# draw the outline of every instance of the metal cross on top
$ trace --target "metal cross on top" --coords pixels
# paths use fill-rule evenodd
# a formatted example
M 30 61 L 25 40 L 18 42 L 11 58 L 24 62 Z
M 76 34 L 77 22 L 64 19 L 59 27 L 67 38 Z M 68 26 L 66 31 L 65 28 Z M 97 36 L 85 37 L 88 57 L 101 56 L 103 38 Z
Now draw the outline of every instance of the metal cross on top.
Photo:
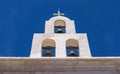
M 58 8 L 58 12 L 53 14 L 55 16 L 64 16 L 65 14 L 64 13 L 60 13 L 60 10 Z

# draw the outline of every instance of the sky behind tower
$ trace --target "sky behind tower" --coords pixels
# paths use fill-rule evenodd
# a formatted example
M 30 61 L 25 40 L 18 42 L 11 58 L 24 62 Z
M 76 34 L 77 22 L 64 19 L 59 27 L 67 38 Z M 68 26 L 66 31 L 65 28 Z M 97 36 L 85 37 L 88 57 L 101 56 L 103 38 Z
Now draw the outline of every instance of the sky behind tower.
M 44 33 L 44 31 L 45 21 L 50 19 L 53 15 L 53 13 L 56 13 L 58 9 L 59 8 L 61 12 L 65 13 L 65 16 L 75 21 L 76 31 L 78 33 L 87 33 L 91 51 L 93 57 L 94 56 L 100 56 L 98 57 L 105 56 L 120 56 L 120 0 L 0 0 L 0 54 L 1 58 L 2 56 L 27 57 L 30 55 L 33 35 L 35 33 Z

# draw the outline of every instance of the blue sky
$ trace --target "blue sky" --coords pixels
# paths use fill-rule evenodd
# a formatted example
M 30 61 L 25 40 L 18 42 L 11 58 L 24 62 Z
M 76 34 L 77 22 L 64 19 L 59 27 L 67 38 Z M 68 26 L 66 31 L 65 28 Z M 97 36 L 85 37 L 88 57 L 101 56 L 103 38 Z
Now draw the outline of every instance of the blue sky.
M 66 17 L 67 17 L 75 21 L 77 34 L 78 33 L 87 33 L 91 50 L 92 56 L 100 56 L 98 57 L 105 56 L 120 56 L 120 0 L 0 0 L 0 56 L 5 56 L 24 57 L 28 57 L 30 53 L 31 49 L 32 40 L 34 32 L 35 33 L 43 33 L 44 31 L 45 21 L 52 17 L 52 14 L 58 11 L 57 10 L 59 7 L 62 13 L 63 12 L 64 12 Z

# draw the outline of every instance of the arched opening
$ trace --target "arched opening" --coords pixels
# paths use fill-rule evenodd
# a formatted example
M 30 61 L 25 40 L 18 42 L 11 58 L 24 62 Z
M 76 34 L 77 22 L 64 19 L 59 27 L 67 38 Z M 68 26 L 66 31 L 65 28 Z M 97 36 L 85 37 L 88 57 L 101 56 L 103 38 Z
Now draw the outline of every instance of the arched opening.
M 56 22 L 55 20 L 54 27 L 54 33 L 65 33 L 66 31 L 65 27 L 66 29 L 65 21 L 61 20 L 57 20 Z
M 55 41 L 51 39 L 47 39 L 43 41 L 42 44 L 42 57 L 55 57 L 55 48 L 56 44 L 55 46 Z
M 73 39 L 68 39 L 66 42 L 66 53 L 68 57 L 78 57 L 79 55 L 79 45 L 77 40 Z

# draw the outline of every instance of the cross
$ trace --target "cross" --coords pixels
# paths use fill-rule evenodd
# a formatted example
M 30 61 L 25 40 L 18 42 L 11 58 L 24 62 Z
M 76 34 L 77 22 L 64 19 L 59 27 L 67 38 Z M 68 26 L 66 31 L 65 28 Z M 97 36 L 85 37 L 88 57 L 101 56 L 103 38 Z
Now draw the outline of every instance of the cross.
M 53 14 L 55 16 L 64 16 L 64 13 L 60 13 L 60 10 L 58 8 L 58 12 Z

